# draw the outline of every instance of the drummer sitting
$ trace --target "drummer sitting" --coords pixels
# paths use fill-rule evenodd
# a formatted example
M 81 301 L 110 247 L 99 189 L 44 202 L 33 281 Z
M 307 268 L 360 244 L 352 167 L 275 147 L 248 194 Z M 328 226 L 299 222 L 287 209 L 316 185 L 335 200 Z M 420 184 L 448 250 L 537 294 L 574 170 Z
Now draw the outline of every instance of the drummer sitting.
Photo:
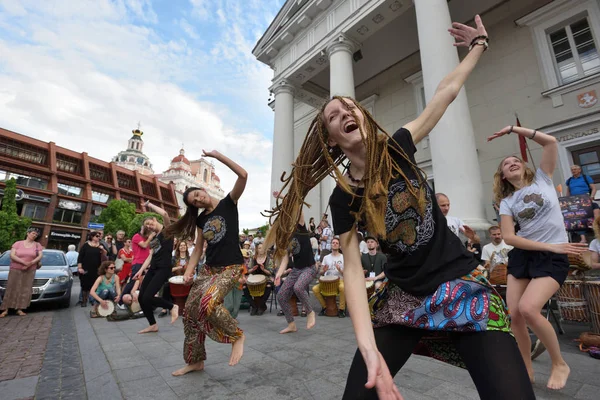
M 339 296 L 340 294 L 338 317 L 342 318 L 346 317 L 345 309 L 346 305 L 343 280 L 343 273 L 344 265 L 343 254 L 340 253 L 340 242 L 338 237 L 333 237 L 331 244 L 331 253 L 324 257 L 319 273 L 326 276 L 337 276 L 340 278 L 339 285 Z M 319 315 L 325 315 L 326 308 L 326 304 L 325 300 L 321 294 L 320 284 L 316 284 L 312 289 L 317 299 L 321 305 L 322 309 Z
M 374 281 L 375 289 L 379 288 L 383 282 L 385 278 L 384 268 L 387 262 L 387 257 L 382 253 L 377 251 L 378 247 L 378 242 L 376 238 L 372 236 L 367 236 L 365 239 L 368 252 L 361 255 L 361 262 L 363 270 L 365 274 L 365 281 Z

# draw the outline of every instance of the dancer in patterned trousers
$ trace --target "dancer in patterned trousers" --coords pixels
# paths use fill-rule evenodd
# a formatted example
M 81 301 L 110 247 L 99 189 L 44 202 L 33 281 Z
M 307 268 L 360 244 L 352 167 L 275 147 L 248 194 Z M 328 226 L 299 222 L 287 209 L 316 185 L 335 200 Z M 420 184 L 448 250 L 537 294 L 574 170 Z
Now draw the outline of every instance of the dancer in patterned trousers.
M 298 300 L 302 302 L 303 306 L 307 313 L 307 329 L 312 329 L 316 322 L 316 315 L 310 304 L 308 290 L 308 286 L 317 274 L 312 247 L 310 241 L 310 234 L 306 227 L 303 213 L 300 208 L 300 214 L 298 219 L 295 233 L 289 244 L 287 251 L 278 251 L 277 256 L 281 261 L 275 280 L 275 285 L 279 286 L 281 282 L 283 273 L 287 268 L 289 261 L 289 255 L 291 254 L 294 265 L 292 270 L 287 277 L 277 295 L 277 300 L 281 307 L 286 319 L 288 326 L 279 332 L 283 334 L 297 331 L 291 307 L 289 303 L 293 293 L 297 296 Z M 276 191 L 272 193 L 276 199 L 280 199 L 280 193 Z M 267 236 L 266 242 L 268 247 L 270 237 L 272 241 L 273 236 Z
M 183 317 L 185 338 L 183 353 L 186 366 L 173 372 L 172 375 L 179 376 L 190 372 L 203 370 L 206 357 L 205 342 L 207 336 L 220 343 L 233 344 L 229 365 L 236 365 L 243 355 L 244 333 L 238 328 L 237 323 L 223 305 L 225 295 L 236 286 L 241 278 L 243 259 L 238 240 L 239 222 L 237 203 L 245 188 L 248 174 L 242 167 L 217 151 L 204 152 L 204 157 L 212 157 L 229 167 L 238 177 L 231 192 L 220 201 L 211 197 L 204 189 L 196 187 L 188 188 L 183 195 L 183 200 L 187 207 L 185 215 L 169 229 L 169 234 L 184 238 L 196 236 L 195 246 L 186 269 L 184 276 L 186 282 L 192 281 L 196 266 L 199 262 L 206 242 L 206 260 L 193 284 L 185 306 Z M 199 209 L 205 210 L 198 216 Z
M 393 379 L 413 352 L 424 352 L 447 361 L 460 361 L 468 370 L 482 399 L 534 399 L 535 395 L 516 342 L 510 331 L 508 312 L 502 300 L 478 270 L 478 262 L 450 230 L 433 192 L 415 159 L 416 144 L 428 135 L 456 97 L 488 45 L 487 34 L 480 17 L 475 16 L 476 28 L 454 22 L 449 32 L 458 41 L 454 45 L 469 47 L 469 51 L 459 65 L 442 80 L 423 112 L 392 135 L 387 134 L 360 103 L 348 97 L 334 97 L 320 109 L 312 123 L 285 185 L 287 196 L 273 211 L 271 234 L 278 248 L 286 246 L 296 230 L 296 219 L 309 191 L 328 175 L 334 176 L 337 182 L 329 201 L 335 231 L 340 237 L 344 258 L 344 282 L 347 304 L 351 313 L 358 346 L 347 380 L 343 399 L 402 399 Z M 386 281 L 370 299 L 372 307 L 370 313 L 356 232 L 357 225 L 379 239 L 388 262 L 385 268 Z M 343 173 L 337 168 L 343 161 L 347 170 Z

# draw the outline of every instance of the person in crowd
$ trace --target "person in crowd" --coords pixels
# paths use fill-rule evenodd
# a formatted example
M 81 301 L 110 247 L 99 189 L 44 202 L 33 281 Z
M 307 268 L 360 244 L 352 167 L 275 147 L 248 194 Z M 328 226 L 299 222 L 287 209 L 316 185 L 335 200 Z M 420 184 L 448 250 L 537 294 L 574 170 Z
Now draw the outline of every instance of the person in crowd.
M 171 275 L 173 243 L 173 237 L 166 235 L 163 228 L 170 226 L 169 216 L 165 210 L 147 201 L 144 206 L 163 217 L 163 225 L 153 216 L 144 218 L 144 226 L 147 230 L 156 234 L 150 243 L 151 251 L 146 260 L 138 272 L 134 275 L 134 280 L 140 279 L 147 269 L 148 270 L 141 286 L 139 296 L 139 301 L 149 326 L 137 333 L 143 334 L 153 332 L 158 332 L 158 326 L 153 311 L 155 307 L 161 307 L 171 311 L 171 325 L 175 322 L 179 315 L 179 307 L 171 302 L 161 297 L 155 296 L 168 280 Z
M 590 243 L 589 248 L 591 252 L 591 264 L 590 266 L 593 271 L 588 272 L 589 275 L 598 276 L 600 272 L 600 218 L 596 218 L 593 224 L 593 228 L 595 235 L 595 239 Z
M 112 234 L 109 234 L 104 237 L 104 240 L 101 240 L 101 245 L 106 248 L 108 260 L 112 261 L 116 260 L 118 253 L 117 247 L 114 241 L 113 242 L 113 238 Z
M 116 234 L 115 243 L 116 248 L 117 252 L 117 257 L 118 259 L 118 254 L 121 249 L 125 246 L 126 239 L 125 234 L 126 236 L 125 231 L 121 230 L 118 230 Z
M 232 317 L 237 321 L 237 318 L 241 304 L 243 294 L 246 286 L 248 270 L 248 264 L 244 263 L 242 269 L 242 273 L 239 279 L 238 278 L 239 285 L 233 287 L 226 295 L 223 302 L 224 306 Z
M 243 246 L 241 250 L 244 261 L 243 263 L 246 268 L 248 268 L 251 261 L 254 255 L 254 251 L 251 248 L 251 242 L 247 239 L 243 244 Z
M 578 165 L 572 165 L 570 169 L 571 169 L 572 176 L 566 180 L 566 196 L 584 195 L 589 195 L 592 201 L 592 207 L 594 219 L 600 217 L 600 206 L 594 201 L 597 189 L 591 177 L 582 173 L 582 168 Z M 574 232 L 580 235 L 580 243 L 587 243 L 586 230 L 582 230 Z
M 188 253 L 191 255 L 193 253 L 195 246 L 194 240 L 190 238 L 188 238 L 187 241 L 188 249 Z
M 314 235 L 311 235 L 310 238 L 310 242 L 313 253 L 313 254 L 316 258 L 319 253 L 319 242 L 317 239 Z
M 363 233 L 359 231 L 357 231 L 357 239 L 359 243 L 359 250 L 361 254 L 367 254 L 368 252 L 368 247 L 366 241 L 365 241 Z
M 132 248 L 132 239 L 124 239 L 124 244 L 122 248 L 118 252 L 118 259 L 122 260 L 123 265 L 121 269 L 118 273 L 119 282 L 122 287 L 126 284 L 131 275 L 132 267 L 132 263 L 134 258 L 134 254 Z
M 480 239 L 478 235 L 459 218 L 448 215 L 450 208 L 450 201 L 447 195 L 443 193 L 436 193 L 436 199 L 438 203 L 439 207 L 443 214 L 446 219 L 448 226 L 453 233 L 457 236 L 461 233 L 471 240 L 471 243 L 476 244 L 480 244 Z
M 379 244 L 377 239 L 373 236 L 367 236 L 366 241 L 368 252 L 361 255 L 361 262 L 366 281 L 373 281 L 376 289 L 380 287 L 385 279 L 385 272 L 384 272 L 387 262 L 387 257 L 382 253 L 378 251 Z
M 338 318 L 346 318 L 346 303 L 343 278 L 344 262 L 344 256 L 340 252 L 340 238 L 334 237 L 331 243 L 331 253 L 324 257 L 323 261 L 321 264 L 321 275 L 330 276 L 335 276 L 339 277 L 339 301 Z M 313 286 L 312 290 L 320 304 L 322 308 L 319 314 L 320 316 L 324 316 L 326 311 L 326 303 L 324 298 L 321 294 L 320 282 L 317 285 Z
M 508 265 L 508 254 L 514 247 L 505 243 L 502 236 L 502 232 L 499 226 L 491 226 L 488 230 L 492 241 L 483 247 L 481 256 L 481 260 L 484 261 L 488 270 L 491 265 L 503 264 Z
M 72 244 L 68 246 L 68 250 L 66 254 L 65 255 L 69 268 L 77 268 L 77 262 L 79 253 L 76 250 L 76 245 Z
M 171 263 L 172 267 L 171 272 L 171 276 L 180 276 L 184 274 L 188 263 L 190 258 L 190 255 L 188 249 L 186 240 L 181 240 L 178 245 L 175 251 L 175 254 L 172 258 Z M 173 302 L 170 289 L 170 284 L 167 280 L 163 287 L 162 295 L 163 299 L 169 302 Z M 168 314 L 168 310 L 165 308 L 163 308 L 157 317 L 161 318 L 164 317 Z
M 184 276 L 187 282 L 191 281 L 206 241 L 206 261 L 193 283 L 184 311 L 184 329 L 185 337 L 183 354 L 186 366 L 173 372 L 172 375 L 179 376 L 190 372 L 203 370 L 206 357 L 205 341 L 207 336 L 219 343 L 232 343 L 232 348 L 229 365 L 236 365 L 243 355 L 245 336 L 235 320 L 223 305 L 225 295 L 238 284 L 243 272 L 243 259 L 239 243 L 239 217 L 237 204 L 244 191 L 248 177 L 246 170 L 229 158 L 214 150 L 209 152 L 203 151 L 205 157 L 214 158 L 224 164 L 238 176 L 230 193 L 221 200 L 211 197 L 206 190 L 196 187 L 188 188 L 183 194 L 183 201 L 187 207 L 186 212 L 169 230 L 170 235 L 182 237 L 196 237 L 196 243 Z M 198 216 L 200 209 L 205 210 Z
M 29 307 L 31 301 L 33 281 L 42 256 L 43 247 L 36 240 L 40 232 L 35 228 L 31 227 L 27 229 L 25 240 L 16 241 L 12 246 L 10 252 L 10 263 L 7 283 L 6 288 L 0 309 L 0 318 L 7 317 L 9 309 L 15 309 L 18 316 L 26 316 L 24 310 Z
M 321 232 L 319 240 L 320 244 L 320 248 L 321 262 L 325 256 L 331 253 L 331 242 L 333 238 L 333 231 L 329 225 L 327 218 L 328 217 L 324 217 L 320 222 Z
M 291 297 L 295 294 L 297 298 L 303 305 L 307 313 L 307 329 L 312 329 L 316 322 L 316 315 L 310 303 L 307 289 L 309 284 L 317 276 L 317 271 L 303 212 L 300 206 L 293 237 L 289 236 L 285 244 L 278 241 L 276 248 L 276 259 L 281 260 L 275 279 L 275 286 L 282 285 L 278 291 L 277 300 L 286 318 L 288 326 L 279 332 L 283 334 L 297 331 L 290 302 Z M 283 273 L 287 270 L 290 257 L 293 259 L 293 269 L 282 284 Z M 275 242 L 274 232 L 270 231 L 266 242 L 269 247 Z M 278 203 L 281 198 L 285 199 L 281 192 L 275 191 L 273 195 Z
M 243 248 L 245 241 L 246 243 L 247 238 L 245 234 L 244 233 L 240 233 L 242 234 L 239 234 L 239 244 L 240 248 Z
M 113 300 L 117 303 L 120 299 L 121 295 L 121 286 L 118 277 L 115 273 L 115 265 L 113 261 L 103 261 L 98 270 L 98 277 L 92 286 L 90 294 L 91 294 L 93 308 L 90 312 L 90 318 L 98 318 L 98 307 L 107 308 L 107 302 Z
M 315 222 L 314 217 L 310 217 L 309 222 L 309 233 L 310 231 L 311 235 L 315 235 L 316 231 L 316 227 L 317 229 Z
M 250 249 L 252 252 L 253 255 L 254 253 L 255 248 L 254 243 L 254 236 L 253 234 L 249 234 L 247 238 L 247 243 L 248 241 L 250 245 Z
M 256 236 L 253 241 L 254 247 L 255 252 L 256 250 L 256 246 L 259 244 L 264 243 L 264 238 L 261 230 L 259 230 L 256 232 Z
M 443 79 L 419 116 L 406 124 L 390 137 L 359 102 L 347 97 L 335 96 L 317 111 L 285 185 L 287 196 L 273 211 L 271 233 L 275 236 L 277 248 L 285 247 L 293 235 L 299 211 L 309 191 L 327 176 L 333 175 L 337 182 L 329 201 L 335 231 L 340 237 L 344 254 L 344 285 L 358 344 L 358 348 L 349 373 L 343 399 L 401 399 L 400 394 L 392 378 L 403 366 L 419 342 L 430 344 L 428 332 L 436 331 L 447 340 L 436 339 L 436 345 L 427 348 L 433 356 L 449 359 L 448 352 L 458 353 L 469 371 L 481 399 L 535 399 L 534 393 L 516 343 L 510 332 L 508 312 L 503 306 L 503 302 L 477 268 L 478 262 L 449 228 L 423 173 L 415 160 L 416 145 L 430 133 L 459 92 L 488 45 L 487 34 L 479 16 L 475 16 L 476 29 L 454 22 L 450 32 L 459 45 L 470 49 L 458 66 Z M 368 305 L 356 231 L 357 222 L 360 228 L 379 238 L 383 250 L 388 256 L 386 275 L 387 280 L 371 298 L 372 315 Z M 457 302 L 467 303 L 488 299 L 480 308 L 465 307 L 459 312 L 446 316 L 448 308 Z M 464 298 L 460 287 L 469 286 L 469 295 Z M 434 297 L 438 290 L 448 294 L 444 298 Z M 345 161 L 345 174 L 336 167 Z M 435 303 L 436 307 L 423 306 Z
M 98 269 L 103 259 L 108 257 L 106 255 L 107 253 L 106 248 L 100 245 L 100 239 L 102 235 L 101 232 L 93 231 L 88 234 L 88 237 L 86 243 L 84 243 L 79 252 L 78 263 L 78 269 L 81 286 L 81 307 L 87 307 L 90 291 L 95 282 L 98 277 Z
M 478 235 L 473 236 L 475 237 L 468 237 L 464 244 L 468 251 L 472 253 L 476 260 L 481 264 L 481 260 L 482 250 Z
M 495 200 L 500 202 L 501 232 L 506 243 L 515 247 L 510 253 L 507 268 L 507 301 L 511 313 L 512 329 L 518 344 L 530 378 L 533 382 L 534 374 L 531 359 L 531 343 L 527 325 L 531 328 L 548 350 L 552 363 L 551 373 L 546 386 L 551 389 L 562 389 L 566 384 L 570 370 L 561 354 L 558 340 L 554 329 L 551 324 L 541 313 L 542 308 L 561 286 L 568 274 L 569 264 L 567 254 L 579 254 L 588 248 L 584 243 L 569 243 L 557 195 L 552 180 L 558 157 L 558 147 L 556 137 L 531 129 L 515 126 L 507 126 L 487 139 L 492 140 L 511 133 L 533 140 L 542 147 L 542 156 L 539 168 L 534 172 L 518 157 L 512 156 L 505 157 L 500 163 L 494 176 L 494 190 Z M 515 235 L 514 222 L 519 224 L 520 230 Z
M 140 232 L 135 234 L 132 239 L 132 244 L 133 258 L 130 276 L 133 278 L 137 274 L 150 253 L 150 242 L 156 237 L 156 233 L 147 229 L 143 223 Z M 123 294 L 127 294 L 131 293 L 136 280 L 130 279 L 125 286 L 123 290 Z M 122 304 L 121 300 L 120 304 Z
M 265 244 L 261 243 L 256 247 L 256 253 L 251 267 L 248 271 L 249 274 L 256 275 L 264 275 L 267 280 L 265 291 L 262 297 L 254 299 L 251 295 L 247 286 L 244 287 L 243 291 L 251 306 L 250 315 L 252 316 L 259 315 L 263 315 L 267 308 L 266 303 L 273 289 L 273 277 L 274 279 L 272 260 L 265 248 Z

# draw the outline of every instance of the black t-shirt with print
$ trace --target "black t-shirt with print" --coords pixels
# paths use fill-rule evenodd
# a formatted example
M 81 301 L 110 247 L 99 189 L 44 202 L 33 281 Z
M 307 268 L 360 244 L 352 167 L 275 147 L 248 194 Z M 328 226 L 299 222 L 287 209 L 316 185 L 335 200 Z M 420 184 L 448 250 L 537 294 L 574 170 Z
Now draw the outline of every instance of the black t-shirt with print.
M 425 182 L 426 194 L 426 204 L 424 214 L 419 216 L 418 201 L 407 189 L 407 183 L 400 175 L 389 182 L 385 222 L 387 238 L 380 241 L 383 252 L 389 256 L 385 271 L 386 277 L 404 290 L 415 295 L 425 295 L 432 294 L 440 284 L 467 274 L 478 266 L 477 260 L 465 248 L 458 237 L 451 232 L 430 187 Z M 352 196 L 337 186 L 330 197 L 330 204 L 335 232 L 341 234 L 351 230 L 355 222 L 351 211 L 359 211 L 360 199 L 352 200 Z M 394 134 L 392 139 L 401 147 L 408 156 L 412 163 L 416 164 L 414 157 L 416 149 L 409 130 L 402 128 Z M 413 172 L 409 163 L 390 145 L 390 153 L 409 180 L 408 184 L 418 187 L 418 178 Z M 357 188 L 357 193 L 362 195 L 365 189 Z
M 229 193 L 226 197 L 221 200 L 212 212 L 208 213 L 202 212 L 198 217 L 196 222 L 197 226 L 201 229 L 204 239 L 208 244 L 206 251 L 206 264 L 215 267 L 220 267 L 238 264 L 243 264 L 243 257 L 239 245 L 239 220 L 237 204 L 231 198 Z
M 152 252 L 151 266 L 149 268 L 154 269 L 172 268 L 172 255 L 174 243 L 174 239 L 172 238 L 166 239 L 162 231 L 152 239 L 149 245 Z
M 289 250 L 293 260 L 293 268 L 302 269 L 314 265 L 314 255 L 310 241 L 310 234 L 305 225 L 298 224 L 296 231 L 291 241 Z

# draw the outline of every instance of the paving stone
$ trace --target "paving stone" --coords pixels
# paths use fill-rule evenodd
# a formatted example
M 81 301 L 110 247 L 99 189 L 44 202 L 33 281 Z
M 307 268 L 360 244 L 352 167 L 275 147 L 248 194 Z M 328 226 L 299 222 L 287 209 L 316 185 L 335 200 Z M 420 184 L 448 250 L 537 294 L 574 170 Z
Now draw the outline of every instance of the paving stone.
M 128 368 L 113 370 L 113 375 L 115 376 L 117 383 L 127 382 L 152 377 L 159 376 L 158 372 L 154 367 L 150 365 L 140 366 L 132 368 Z
M 153 377 L 144 379 L 121 383 L 120 388 L 124 398 L 128 400 L 138 400 L 136 399 L 145 400 L 151 398 L 164 400 L 177 399 L 177 396 L 171 389 L 163 379 Z
M 576 399 L 587 400 L 597 400 L 600 395 L 600 388 L 599 386 L 595 386 L 588 384 L 584 384 L 576 394 L 575 397 Z
M 35 395 L 35 389 L 38 382 L 38 376 L 34 376 L 30 377 L 0 382 L 0 396 L 4 399 L 18 399 L 30 397 Z

